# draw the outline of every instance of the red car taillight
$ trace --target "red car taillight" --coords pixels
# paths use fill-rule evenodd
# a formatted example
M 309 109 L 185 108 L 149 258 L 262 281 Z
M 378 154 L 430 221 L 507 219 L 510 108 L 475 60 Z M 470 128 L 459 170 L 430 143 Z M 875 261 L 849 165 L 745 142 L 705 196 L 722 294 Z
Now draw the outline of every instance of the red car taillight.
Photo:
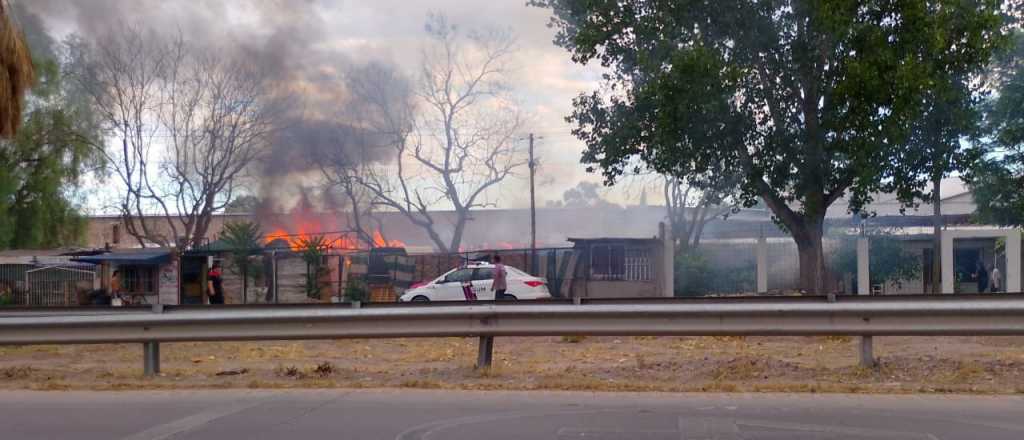
M 530 280 L 531 281 L 526 281 L 523 283 L 530 287 L 537 287 L 541 286 L 545 284 L 546 283 L 542 281 L 538 281 Z

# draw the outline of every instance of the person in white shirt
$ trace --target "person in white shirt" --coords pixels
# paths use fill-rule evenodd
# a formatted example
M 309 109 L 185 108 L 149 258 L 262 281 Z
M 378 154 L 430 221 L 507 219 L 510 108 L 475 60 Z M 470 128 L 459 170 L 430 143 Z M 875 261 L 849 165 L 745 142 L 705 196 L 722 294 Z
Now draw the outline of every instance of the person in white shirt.
M 994 267 L 991 274 L 991 278 L 990 282 L 991 286 L 991 292 L 1001 292 L 1001 274 L 998 267 Z

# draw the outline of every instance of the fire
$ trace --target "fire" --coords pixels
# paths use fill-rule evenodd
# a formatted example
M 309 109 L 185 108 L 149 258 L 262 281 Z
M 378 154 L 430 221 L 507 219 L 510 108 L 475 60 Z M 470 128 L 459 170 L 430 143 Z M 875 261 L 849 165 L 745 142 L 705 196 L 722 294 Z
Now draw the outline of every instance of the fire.
M 284 229 L 279 228 L 266 236 L 265 241 L 268 244 L 278 240 L 285 242 L 292 251 L 302 251 L 308 242 L 318 236 L 323 237 L 327 248 L 341 250 L 365 250 L 367 246 L 357 240 L 349 233 L 341 232 L 311 231 L 301 228 L 295 233 L 290 233 Z M 386 240 L 380 230 L 374 230 L 373 235 L 373 247 L 406 247 L 405 243 L 399 240 Z
M 364 248 L 353 238 L 347 233 L 320 231 L 307 232 L 301 229 L 296 233 L 290 233 L 283 229 L 279 228 L 266 236 L 265 241 L 267 245 L 278 240 L 284 241 L 292 251 L 300 251 L 304 249 L 308 243 L 317 237 L 323 237 L 325 246 L 329 249 L 352 250 L 358 250 Z
M 356 234 L 351 232 L 342 232 L 348 228 L 333 223 L 329 225 L 322 221 L 325 217 L 315 211 L 310 200 L 304 195 L 288 215 L 289 228 L 279 227 L 265 237 L 265 243 L 269 244 L 279 240 L 285 242 L 292 251 L 302 251 L 307 243 L 317 237 L 322 237 L 328 249 L 343 250 L 363 250 L 369 246 L 357 239 Z M 372 235 L 373 247 L 405 247 L 404 243 L 398 240 L 386 240 L 380 230 L 375 230 Z M 335 217 L 327 216 L 329 220 Z
M 405 243 L 401 241 L 397 240 L 385 240 L 380 230 L 375 230 L 373 234 L 373 241 L 374 247 L 406 247 Z

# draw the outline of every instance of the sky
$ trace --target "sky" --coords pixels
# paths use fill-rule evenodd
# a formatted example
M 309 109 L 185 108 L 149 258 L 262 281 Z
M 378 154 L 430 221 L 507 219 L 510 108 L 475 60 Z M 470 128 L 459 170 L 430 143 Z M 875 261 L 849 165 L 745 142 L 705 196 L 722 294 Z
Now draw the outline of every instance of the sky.
M 507 27 L 517 38 L 517 50 L 514 56 L 513 84 L 516 98 L 531 117 L 531 123 L 522 134 L 523 140 L 530 131 L 537 135 L 536 152 L 540 165 L 537 176 L 538 205 L 543 207 L 547 200 L 560 200 L 563 192 L 583 181 L 600 182 L 600 175 L 586 173 L 579 160 L 583 145 L 572 136 L 564 117 L 570 113 L 572 100 L 577 94 L 596 89 L 601 71 L 596 67 L 575 65 L 570 59 L 568 52 L 552 43 L 553 30 L 547 27 L 549 11 L 525 5 L 525 0 L 302 0 L 235 0 L 213 1 L 195 0 L 32 0 L 24 3 L 45 22 L 52 34 L 65 35 L 73 32 L 90 36 L 128 25 L 153 28 L 161 32 L 179 31 L 187 38 L 212 40 L 226 35 L 239 46 L 260 48 L 253 55 L 257 62 L 310 63 L 311 69 L 330 70 L 346 63 L 364 63 L 368 61 L 389 61 L 413 73 L 425 38 L 424 24 L 430 12 L 445 13 L 453 23 L 465 28 L 486 26 Z M 527 171 L 524 167 L 514 180 L 501 185 L 496 195 L 499 208 L 528 207 Z M 635 185 L 605 190 L 605 197 L 617 203 L 634 202 L 639 195 Z M 651 203 L 658 203 L 655 190 L 649 199 Z

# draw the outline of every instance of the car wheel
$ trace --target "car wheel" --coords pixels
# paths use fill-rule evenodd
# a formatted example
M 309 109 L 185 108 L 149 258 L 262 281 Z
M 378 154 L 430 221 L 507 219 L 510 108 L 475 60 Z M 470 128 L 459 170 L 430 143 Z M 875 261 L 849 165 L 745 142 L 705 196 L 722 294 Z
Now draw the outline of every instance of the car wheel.
M 414 302 L 429 302 L 429 298 L 425 296 L 421 295 L 416 295 L 418 296 L 413 297 L 411 301 Z
M 502 300 L 509 301 L 516 301 L 517 299 L 514 295 L 508 294 L 503 294 L 502 299 Z

